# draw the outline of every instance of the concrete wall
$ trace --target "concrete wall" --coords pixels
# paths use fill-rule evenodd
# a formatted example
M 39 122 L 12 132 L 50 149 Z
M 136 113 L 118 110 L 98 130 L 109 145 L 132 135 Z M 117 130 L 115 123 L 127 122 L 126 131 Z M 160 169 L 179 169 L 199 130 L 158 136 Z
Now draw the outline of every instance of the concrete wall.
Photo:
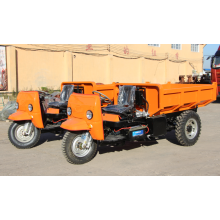
M 179 75 L 192 75 L 193 66 L 197 72 L 202 72 L 203 66 L 202 60 L 203 54 L 203 49 L 204 45 L 199 45 L 199 52 L 191 52 L 191 45 L 182 45 L 181 51 L 172 49 L 170 44 L 159 45 L 161 47 L 152 47 L 146 44 L 144 45 L 135 44 L 133 45 L 110 45 L 109 50 L 105 49 L 99 51 L 100 45 L 97 50 L 94 44 L 94 50 L 86 51 L 86 44 L 83 52 L 75 53 L 74 45 L 64 46 L 46 45 L 48 46 L 41 45 L 42 50 L 40 50 L 38 45 L 23 45 L 7 45 L 7 57 L 8 79 L 8 84 L 9 92 L 20 90 L 39 89 L 44 86 L 50 87 L 54 89 L 58 89 L 62 81 L 92 81 L 104 83 L 121 82 L 137 82 L 166 83 L 169 81 L 174 83 L 179 81 Z M 102 48 L 108 48 L 105 44 Z M 65 52 L 63 48 L 70 50 Z M 36 51 L 31 50 L 37 48 Z M 83 48 L 83 45 L 78 48 Z
M 109 80 L 107 80 L 108 70 L 108 55 L 106 56 L 96 57 L 96 56 L 80 54 L 73 54 L 73 81 L 92 81 L 105 83 L 109 83 Z
M 17 58 L 18 80 L 18 89 L 21 90 L 36 89 L 40 89 L 40 87 L 47 86 L 53 87 L 56 90 L 59 86 L 61 81 L 67 80 L 66 74 L 67 70 L 64 69 L 65 65 L 64 62 L 65 58 L 65 54 L 60 52 L 56 53 L 36 51 L 26 51 L 18 49 L 17 52 Z

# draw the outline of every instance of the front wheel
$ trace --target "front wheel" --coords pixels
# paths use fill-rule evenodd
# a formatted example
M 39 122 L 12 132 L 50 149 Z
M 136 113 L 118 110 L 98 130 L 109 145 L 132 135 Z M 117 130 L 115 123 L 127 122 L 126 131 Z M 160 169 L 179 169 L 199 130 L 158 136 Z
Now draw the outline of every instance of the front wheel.
M 27 134 L 24 132 L 25 128 L 25 124 L 28 122 L 13 122 L 10 126 L 8 132 L 8 137 L 10 141 L 16 148 L 21 149 L 26 149 L 34 147 L 36 145 L 40 138 L 41 133 L 40 129 L 36 128 L 33 124 L 32 126 L 32 129 L 29 134 Z
M 178 141 L 181 145 L 186 146 L 191 146 L 195 144 L 197 142 L 201 132 L 201 121 L 199 115 L 195 112 L 191 110 L 190 110 L 183 112 L 177 117 L 175 129 L 175 134 Z
M 66 133 L 63 138 L 62 149 L 64 155 L 68 162 L 72 164 L 83 164 L 88 162 L 92 160 L 96 154 L 97 150 L 97 145 L 93 140 L 89 133 L 90 132 L 66 132 Z

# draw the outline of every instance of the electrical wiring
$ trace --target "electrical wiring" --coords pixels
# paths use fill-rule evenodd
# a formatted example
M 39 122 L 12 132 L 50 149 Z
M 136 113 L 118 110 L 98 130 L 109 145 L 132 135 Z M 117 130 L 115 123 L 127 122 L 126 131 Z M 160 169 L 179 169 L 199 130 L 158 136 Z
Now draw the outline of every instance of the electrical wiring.
M 67 118 L 63 119 L 62 119 L 55 122 L 52 120 L 53 123 L 56 123 L 60 121 L 66 120 Z
M 122 128 L 116 131 L 115 130 L 114 128 L 115 133 L 116 132 L 117 132 L 124 129 L 130 129 L 132 127 L 124 127 L 126 128 Z
M 149 108 L 149 104 L 147 100 L 145 99 L 143 95 L 141 95 L 144 100 L 147 104 L 148 105 L 147 108 L 146 112 L 148 112 Z
M 130 129 L 132 127 L 124 127 L 126 128 L 122 128 L 116 131 L 115 130 L 114 128 L 115 133 L 116 132 L 117 132 L 124 129 Z M 144 133 L 147 134 L 149 131 L 149 127 L 147 127 L 148 131 Z
M 147 134 L 149 131 L 149 127 L 147 127 L 148 131 L 144 133 Z

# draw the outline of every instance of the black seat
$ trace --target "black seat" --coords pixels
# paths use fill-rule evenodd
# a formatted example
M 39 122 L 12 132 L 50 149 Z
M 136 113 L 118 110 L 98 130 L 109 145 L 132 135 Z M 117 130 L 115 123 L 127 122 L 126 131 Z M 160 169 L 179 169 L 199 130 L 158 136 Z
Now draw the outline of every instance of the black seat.
M 106 107 L 102 108 L 103 112 L 109 113 L 122 114 L 129 112 L 134 106 L 135 94 L 136 86 L 132 86 L 126 85 L 124 86 L 119 86 L 118 104 L 119 105 L 109 105 Z
M 60 95 L 60 101 L 58 102 L 50 102 L 48 105 L 49 108 L 67 109 L 65 108 L 67 108 L 68 100 L 71 94 L 73 93 L 74 89 L 74 85 L 64 85 L 62 91 Z

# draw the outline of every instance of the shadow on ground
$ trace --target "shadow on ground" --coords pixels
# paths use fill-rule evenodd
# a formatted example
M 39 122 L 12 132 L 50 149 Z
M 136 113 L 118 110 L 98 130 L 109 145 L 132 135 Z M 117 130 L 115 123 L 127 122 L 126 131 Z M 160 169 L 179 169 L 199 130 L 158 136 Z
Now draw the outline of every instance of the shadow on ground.
M 175 131 L 173 130 L 169 132 L 165 135 L 165 137 L 170 143 L 181 146 L 177 140 L 175 135 Z
M 98 150 L 99 154 L 102 154 L 109 153 L 117 151 L 130 150 L 135 149 L 141 147 L 146 147 L 154 145 L 159 143 L 155 140 L 148 140 L 150 141 L 146 141 L 130 142 L 126 141 L 125 143 L 115 144 L 114 145 L 112 144 L 107 145 L 107 144 L 99 146 Z
M 40 140 L 38 142 L 34 147 L 36 147 L 45 143 L 46 142 L 56 141 L 59 140 L 63 139 L 63 135 L 65 134 L 54 135 L 56 134 L 50 133 L 45 133 L 41 134 Z
M 220 104 L 220 97 L 219 97 L 213 102 L 211 103 L 215 104 Z
M 150 140 L 144 141 L 132 142 L 126 141 L 125 143 L 111 144 L 103 144 L 98 147 L 98 151 L 100 155 L 101 154 L 109 153 L 117 151 L 130 150 L 135 149 L 141 147 L 146 147 L 158 144 L 158 141 L 156 140 L 166 139 L 171 143 L 177 145 L 181 146 L 180 145 L 176 139 L 174 130 L 169 132 L 164 136 L 160 136 L 160 137 L 155 139 L 155 140 Z M 64 134 L 54 135 L 56 134 L 50 133 L 42 133 L 39 142 L 33 147 L 36 147 L 45 143 L 46 142 L 56 141 L 59 140 L 63 139 Z

